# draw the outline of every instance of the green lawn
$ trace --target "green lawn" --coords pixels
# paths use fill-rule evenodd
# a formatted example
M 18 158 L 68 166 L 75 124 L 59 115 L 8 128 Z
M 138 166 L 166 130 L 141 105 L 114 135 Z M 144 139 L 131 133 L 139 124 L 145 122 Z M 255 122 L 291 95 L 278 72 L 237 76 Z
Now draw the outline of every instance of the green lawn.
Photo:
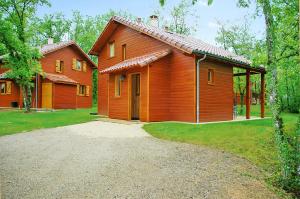
M 274 152 L 274 141 L 272 123 L 272 119 L 264 119 L 262 120 L 258 120 L 235 122 L 196 125 L 196 124 L 177 123 L 173 122 L 153 123 L 144 125 L 144 129 L 155 137 L 169 140 L 189 143 L 202 145 L 215 148 L 236 154 L 249 160 L 261 167 L 270 171 L 271 166 L 276 164 L 277 158 Z M 285 128 L 290 132 L 294 132 L 296 127 L 297 118 L 297 114 L 289 114 L 285 113 L 283 116 L 285 124 Z M 257 113 L 257 107 L 254 107 L 253 111 Z M 268 111 L 267 115 L 269 115 Z
M 22 132 L 28 131 L 36 129 L 47 128 L 62 126 L 86 122 L 96 119 L 98 116 L 89 115 L 92 112 L 96 112 L 96 108 L 91 109 L 87 109 L 67 110 L 59 110 L 52 112 L 37 112 L 25 113 L 22 111 L 0 111 L 0 136 L 12 134 Z

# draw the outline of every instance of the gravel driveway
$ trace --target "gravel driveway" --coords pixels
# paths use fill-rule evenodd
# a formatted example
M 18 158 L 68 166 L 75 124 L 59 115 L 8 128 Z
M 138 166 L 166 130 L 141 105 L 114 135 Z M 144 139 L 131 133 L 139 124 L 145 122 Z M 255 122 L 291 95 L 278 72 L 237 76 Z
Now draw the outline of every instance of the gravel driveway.
M 129 125 L 97 121 L 88 123 L 50 129 L 38 130 L 32 132 L 0 137 L 0 198 L 17 198 L 145 198 L 234 198 L 238 199 L 249 198 L 276 198 L 275 194 L 268 190 L 263 182 L 257 179 L 257 170 L 246 161 L 226 153 L 202 147 L 179 143 L 160 140 L 150 136 L 141 129 L 141 124 L 135 124 Z

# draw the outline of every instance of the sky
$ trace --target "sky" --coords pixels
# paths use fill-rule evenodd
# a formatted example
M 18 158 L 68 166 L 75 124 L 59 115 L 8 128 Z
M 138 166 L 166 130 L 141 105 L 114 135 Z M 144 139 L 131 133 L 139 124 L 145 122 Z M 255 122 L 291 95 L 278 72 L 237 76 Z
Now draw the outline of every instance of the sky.
M 43 15 L 57 12 L 62 12 L 66 17 L 71 18 L 73 10 L 79 10 L 84 15 L 94 16 L 100 14 L 106 13 L 110 10 L 120 11 L 126 11 L 135 16 L 146 18 L 153 14 L 155 10 L 160 9 L 159 0 L 49 0 L 51 4 L 51 7 L 39 7 L 37 13 L 38 17 Z M 245 16 L 252 16 L 255 11 L 254 5 L 249 8 L 238 8 L 236 5 L 237 0 L 215 0 L 211 6 L 208 6 L 206 0 L 199 0 L 193 8 L 193 10 L 198 17 L 197 25 L 195 22 L 194 18 L 191 16 L 187 22 L 197 30 L 192 35 L 202 40 L 212 44 L 216 44 L 215 39 L 219 26 L 217 22 L 219 21 L 228 24 L 243 24 Z M 263 36 L 264 30 L 264 22 L 262 17 L 259 16 L 251 20 L 250 30 L 259 38 Z M 169 10 L 181 0 L 166 0 L 165 10 Z

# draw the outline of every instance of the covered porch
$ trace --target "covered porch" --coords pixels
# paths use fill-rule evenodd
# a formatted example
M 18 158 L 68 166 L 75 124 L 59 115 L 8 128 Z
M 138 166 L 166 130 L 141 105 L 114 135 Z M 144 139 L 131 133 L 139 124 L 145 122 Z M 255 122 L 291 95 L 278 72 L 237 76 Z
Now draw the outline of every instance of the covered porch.
M 244 117 L 243 115 L 236 116 L 236 112 L 237 104 L 234 105 L 234 120 L 239 120 L 248 119 L 246 120 L 252 119 L 256 119 L 259 117 L 255 117 L 251 116 L 252 94 L 252 88 L 251 90 L 252 84 L 251 79 L 251 75 L 259 75 L 260 77 L 259 85 L 260 87 L 259 96 L 260 114 L 260 118 L 264 118 L 265 116 L 265 77 L 266 71 L 264 67 L 245 67 L 237 66 L 235 67 L 243 70 L 243 72 L 237 72 L 233 74 L 233 79 L 242 77 L 245 78 L 245 105 L 246 109 Z

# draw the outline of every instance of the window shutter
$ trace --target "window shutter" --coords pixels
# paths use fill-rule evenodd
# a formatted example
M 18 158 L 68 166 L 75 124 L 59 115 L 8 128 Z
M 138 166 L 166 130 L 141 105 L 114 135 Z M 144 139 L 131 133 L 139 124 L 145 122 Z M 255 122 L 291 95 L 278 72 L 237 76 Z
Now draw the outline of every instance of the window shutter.
M 86 86 L 86 96 L 89 96 L 90 88 L 90 86 Z
M 77 95 L 79 95 L 80 85 L 78 83 L 77 88 Z
M 60 60 L 56 60 L 56 72 L 61 72 L 60 69 Z
M 12 82 L 11 81 L 7 81 L 6 84 L 6 94 L 11 94 L 11 88 Z
M 82 62 L 83 66 L 83 72 L 86 72 L 86 61 L 84 61 Z
M 77 62 L 76 58 L 73 58 L 72 67 L 73 70 L 77 69 L 76 68 L 76 62 Z

